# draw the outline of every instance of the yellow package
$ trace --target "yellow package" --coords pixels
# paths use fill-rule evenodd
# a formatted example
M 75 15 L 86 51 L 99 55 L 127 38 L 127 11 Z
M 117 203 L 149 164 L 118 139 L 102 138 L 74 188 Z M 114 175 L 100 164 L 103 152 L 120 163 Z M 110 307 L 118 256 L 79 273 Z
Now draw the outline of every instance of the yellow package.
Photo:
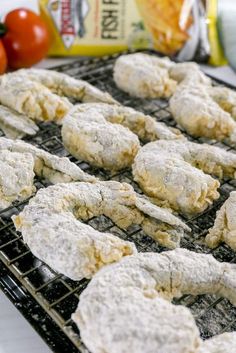
M 152 48 L 152 42 L 151 35 L 144 29 L 135 0 L 39 0 L 40 12 L 42 16 L 48 25 L 52 36 L 52 46 L 49 55 L 101 55 L 110 54 L 130 48 L 136 49 L 141 48 Z
M 209 63 L 216 66 L 225 65 L 227 64 L 227 60 L 224 54 L 223 48 L 221 43 L 217 24 L 218 20 L 218 0 L 211 0 L 207 2 L 207 17 L 208 31 L 208 35 L 210 46 L 210 51 L 211 53 Z
M 52 38 L 52 45 L 49 55 L 105 55 L 129 49 L 154 49 L 164 54 L 174 56 L 181 61 L 192 60 L 206 62 L 210 59 L 211 63 L 216 65 L 225 64 L 226 60 L 220 43 L 217 26 L 217 16 L 218 0 L 96 0 L 39 0 L 41 15 L 48 25 Z

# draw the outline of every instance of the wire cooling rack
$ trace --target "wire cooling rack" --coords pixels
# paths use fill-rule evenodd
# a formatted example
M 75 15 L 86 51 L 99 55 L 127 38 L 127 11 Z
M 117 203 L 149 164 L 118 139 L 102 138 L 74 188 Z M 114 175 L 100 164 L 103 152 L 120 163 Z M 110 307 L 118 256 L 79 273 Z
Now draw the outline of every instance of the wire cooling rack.
M 10 217 L 20 212 L 28 201 L 24 201 L 6 209 L 0 212 L 0 285 L 15 304 L 40 333 L 55 352 L 88 352 L 81 342 L 79 332 L 71 319 L 71 315 L 76 309 L 80 294 L 89 282 L 85 280 L 76 282 L 56 273 L 50 268 L 33 256 L 29 249 L 23 242 L 21 235 L 16 232 Z M 133 98 L 118 89 L 113 82 L 112 75 L 113 64 L 118 55 L 113 56 L 76 62 L 56 67 L 58 71 L 66 73 L 74 77 L 84 79 L 101 89 L 110 93 L 123 104 L 134 108 L 152 116 L 157 120 L 164 122 L 170 126 L 177 126 L 171 116 L 167 100 L 160 99 L 150 100 Z M 214 296 L 205 295 L 196 297 L 190 296 L 184 296 L 175 303 L 186 305 L 192 311 L 203 338 L 207 338 L 225 331 L 236 331 L 236 309 L 225 299 L 220 299 Z M 228 246 L 224 244 L 213 250 L 206 247 L 203 241 L 208 229 L 213 225 L 216 212 L 222 204 L 228 197 L 230 192 L 235 189 L 236 181 L 224 180 L 220 188 L 220 198 L 205 212 L 188 220 L 184 219 L 192 229 L 192 234 L 183 238 L 181 246 L 197 252 L 212 253 L 219 261 L 236 262 L 236 255 Z M 42 123 L 36 136 L 25 140 L 47 151 L 60 156 L 67 156 L 85 171 L 95 175 L 103 180 L 115 180 L 132 184 L 136 191 L 141 192 L 132 178 L 131 172 L 127 170 L 112 175 L 100 169 L 91 168 L 88 164 L 81 161 L 77 161 L 65 151 L 61 139 L 60 128 L 52 123 Z M 110 232 L 124 239 L 134 241 L 139 251 L 150 251 L 159 252 L 163 250 L 138 227 L 131 227 L 126 232 L 117 227 L 110 219 L 103 216 L 90 219 L 87 223 L 100 231 Z M 210 143 L 232 151 L 233 149 L 222 143 L 201 139 L 196 140 L 188 136 L 190 140 Z M 37 189 L 46 187 L 47 183 L 43 180 L 35 179 Z

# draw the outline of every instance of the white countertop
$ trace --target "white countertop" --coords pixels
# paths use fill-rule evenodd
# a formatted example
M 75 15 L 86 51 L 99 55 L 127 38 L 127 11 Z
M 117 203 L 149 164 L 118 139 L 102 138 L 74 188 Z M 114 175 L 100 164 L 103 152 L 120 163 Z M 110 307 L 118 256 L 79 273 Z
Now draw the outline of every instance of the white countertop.
M 4 294 L 0 292 L 0 353 L 50 353 L 51 351 L 38 334 L 34 331 L 30 325 L 18 311 Z

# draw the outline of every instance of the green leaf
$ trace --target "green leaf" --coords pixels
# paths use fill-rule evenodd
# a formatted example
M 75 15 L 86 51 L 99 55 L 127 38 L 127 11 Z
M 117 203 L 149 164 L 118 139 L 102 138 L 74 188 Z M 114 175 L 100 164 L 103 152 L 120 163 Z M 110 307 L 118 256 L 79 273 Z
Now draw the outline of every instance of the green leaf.
M 7 32 L 7 28 L 4 23 L 0 23 L 0 37 L 3 37 L 6 33 Z

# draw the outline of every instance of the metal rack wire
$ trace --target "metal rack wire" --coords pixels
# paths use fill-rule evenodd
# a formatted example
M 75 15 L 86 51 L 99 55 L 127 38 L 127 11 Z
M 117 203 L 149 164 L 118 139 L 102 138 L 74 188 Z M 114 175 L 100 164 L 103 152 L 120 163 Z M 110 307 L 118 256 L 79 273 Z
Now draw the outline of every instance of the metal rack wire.
M 22 238 L 15 230 L 10 217 L 14 214 L 19 213 L 27 202 L 25 201 L 20 203 L 16 203 L 11 207 L 0 212 L 0 259 L 11 273 L 21 284 L 23 289 L 27 291 L 53 321 L 64 334 L 72 343 L 70 352 L 87 352 L 80 339 L 78 330 L 70 317 L 76 308 L 80 294 L 89 282 L 85 280 L 77 282 L 72 281 L 65 277 L 56 273 L 46 265 L 34 257 L 28 248 L 23 242 Z M 115 85 L 112 78 L 112 68 L 116 55 L 99 59 L 91 59 L 83 62 L 77 61 L 71 64 L 60 66 L 55 69 L 75 77 L 84 79 L 98 87 L 109 92 L 118 100 L 124 104 L 151 115 L 159 121 L 162 121 L 171 126 L 176 125 L 171 116 L 167 100 L 147 100 L 133 98 L 122 92 Z M 231 331 L 236 330 L 236 309 L 227 300 L 207 295 L 203 296 L 185 296 L 176 302 L 188 306 L 194 315 L 203 339 L 225 331 Z M 182 246 L 198 252 L 211 253 L 220 261 L 236 262 L 236 255 L 227 245 L 223 244 L 212 251 L 204 245 L 203 240 L 208 228 L 212 227 L 216 212 L 229 195 L 230 191 L 234 190 L 236 185 L 235 181 L 224 180 L 220 188 L 220 197 L 209 210 L 191 219 L 185 220 L 193 230 L 192 234 L 185 237 L 182 241 Z M 102 170 L 92 168 L 82 161 L 77 161 L 66 152 L 62 144 L 60 134 L 60 128 L 52 123 L 42 123 L 40 127 L 40 131 L 35 137 L 26 139 L 30 142 L 52 153 L 62 156 L 67 156 L 87 172 L 95 175 L 104 180 L 109 179 L 128 182 L 140 193 L 138 186 L 133 182 L 131 172 L 127 170 L 112 175 Z M 121 237 L 135 242 L 139 251 L 150 251 L 159 252 L 164 250 L 151 239 L 147 237 L 139 227 L 132 227 L 125 232 L 112 223 L 110 219 L 103 216 L 91 219 L 88 224 L 101 231 L 108 231 Z M 48 186 L 46 181 L 35 179 L 37 189 Z M 211 141 L 207 142 L 221 147 L 228 150 L 232 150 L 228 145 Z M 205 139 L 198 139 L 198 142 L 205 142 Z

